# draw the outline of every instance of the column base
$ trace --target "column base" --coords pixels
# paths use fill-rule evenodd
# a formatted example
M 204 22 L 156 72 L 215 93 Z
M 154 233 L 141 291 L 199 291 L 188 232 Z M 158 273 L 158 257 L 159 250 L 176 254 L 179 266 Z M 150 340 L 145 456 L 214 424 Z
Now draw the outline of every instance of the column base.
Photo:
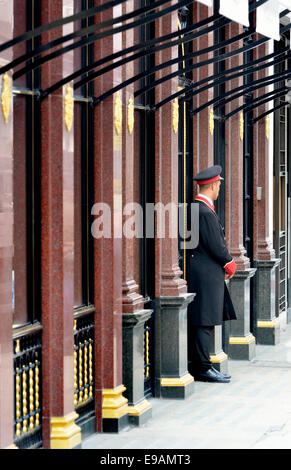
M 160 387 L 161 397 L 163 398 L 184 399 L 188 397 L 193 394 L 194 390 L 194 380 L 193 376 L 188 373 L 183 376 L 175 378 L 162 378 L 160 381 Z
M 129 424 L 136 426 L 139 426 L 145 424 L 148 420 L 152 418 L 152 405 L 145 398 L 143 401 L 133 406 L 128 406 L 128 416 Z
M 257 324 L 257 340 L 258 344 L 267 345 L 275 345 L 279 343 L 280 341 L 280 320 L 276 318 L 277 319 L 266 321 L 258 321 Z
M 102 432 L 119 432 L 126 427 L 128 427 L 128 400 L 124 397 L 122 395 L 126 388 L 122 384 L 114 389 L 104 389 L 103 392 L 102 418 Z
M 228 357 L 223 350 L 217 354 L 210 355 L 210 360 L 213 365 L 215 369 L 222 373 L 228 373 Z
M 150 354 L 149 339 L 145 340 L 144 328 L 145 322 L 149 320 L 153 310 L 148 308 L 147 310 L 141 310 L 137 312 L 129 314 L 123 314 L 123 381 L 126 387 L 125 397 L 128 399 L 128 414 L 129 424 L 138 426 L 145 423 L 152 415 L 151 404 L 145 399 L 144 392 L 144 366 L 145 356 L 149 358 Z
M 186 398 L 194 392 L 194 380 L 188 371 L 188 353 L 187 330 L 187 308 L 189 303 L 193 300 L 195 293 L 186 293 L 176 297 L 167 296 L 156 298 L 155 319 L 155 396 L 166 398 Z
M 103 418 L 102 421 L 102 432 L 113 433 L 118 433 L 125 429 L 126 428 L 128 428 L 129 421 L 128 418 L 128 414 L 126 414 L 119 418 Z
M 230 337 L 229 342 L 229 356 L 231 359 L 246 360 L 252 360 L 255 356 L 256 343 L 255 342 L 255 338 L 251 333 L 246 336 L 238 337 Z
M 81 431 L 80 427 L 75 424 L 75 420 L 79 415 L 74 411 L 63 417 L 51 417 L 51 442 L 50 449 L 70 449 L 75 448 L 80 446 L 81 442 Z

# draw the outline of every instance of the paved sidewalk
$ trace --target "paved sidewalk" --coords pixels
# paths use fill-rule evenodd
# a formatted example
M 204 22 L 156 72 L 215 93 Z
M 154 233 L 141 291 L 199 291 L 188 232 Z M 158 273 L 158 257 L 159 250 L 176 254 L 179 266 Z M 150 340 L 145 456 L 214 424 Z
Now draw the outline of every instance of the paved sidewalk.
M 194 394 L 186 400 L 151 399 L 153 416 L 151 420 L 142 427 L 133 427 L 118 434 L 104 433 L 96 434 L 84 440 L 82 444 L 82 449 L 231 449 L 291 449 L 291 325 L 287 325 L 281 332 L 281 342 L 275 346 L 256 346 L 256 358 L 251 361 L 229 361 L 229 371 L 232 376 L 231 382 L 227 384 L 216 384 L 196 382 Z

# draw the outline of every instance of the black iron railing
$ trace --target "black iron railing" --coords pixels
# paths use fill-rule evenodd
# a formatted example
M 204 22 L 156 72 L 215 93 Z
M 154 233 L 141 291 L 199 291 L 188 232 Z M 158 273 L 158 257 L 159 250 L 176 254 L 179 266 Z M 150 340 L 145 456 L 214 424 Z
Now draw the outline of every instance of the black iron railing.
M 41 386 L 42 382 L 41 377 L 41 329 L 38 330 L 32 329 L 21 336 L 15 336 L 14 341 L 14 414 L 15 418 L 14 423 L 14 439 L 15 443 L 18 448 L 34 448 L 42 446 L 42 408 L 41 401 L 42 393 Z
M 146 321 L 148 322 L 145 322 L 144 331 L 144 395 L 147 396 L 147 395 L 152 393 L 152 386 L 151 382 L 152 382 L 151 372 L 150 351 L 150 336 L 151 328 L 150 321 Z
M 79 416 L 78 421 L 83 420 L 94 413 L 95 408 L 94 399 L 94 317 L 92 312 L 91 314 L 76 318 L 74 321 L 74 403 L 75 409 Z

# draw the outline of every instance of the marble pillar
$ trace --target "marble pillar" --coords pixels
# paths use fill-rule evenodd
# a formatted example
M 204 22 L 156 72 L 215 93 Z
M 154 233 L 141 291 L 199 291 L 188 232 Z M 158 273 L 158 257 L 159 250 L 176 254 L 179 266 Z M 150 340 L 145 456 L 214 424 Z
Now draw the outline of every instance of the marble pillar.
M 179 267 L 178 260 L 178 224 L 178 213 L 175 214 L 175 208 L 178 209 L 178 133 L 173 120 L 175 116 L 174 103 L 170 102 L 160 108 L 155 114 L 155 152 L 156 158 L 155 203 L 161 203 L 166 207 L 171 205 L 173 210 L 169 212 L 169 218 L 165 217 L 165 231 L 164 236 L 159 230 L 162 225 L 162 214 L 157 214 L 156 236 L 155 243 L 156 255 L 155 259 L 156 265 L 155 334 L 155 392 L 157 396 L 183 398 L 193 392 L 193 377 L 188 373 L 187 356 L 187 304 L 194 298 L 194 294 L 187 294 L 187 285 L 185 280 L 181 278 L 182 272 Z M 156 37 L 178 30 L 177 13 L 174 12 L 156 21 Z M 155 90 L 157 103 L 178 90 L 178 78 L 176 77 L 158 86 Z M 168 61 L 176 57 L 178 53 L 177 47 L 171 47 L 156 54 L 156 64 Z M 156 78 L 176 70 L 174 65 L 158 73 Z
M 209 119 L 211 108 L 207 107 L 201 112 L 193 116 L 193 168 L 194 174 L 214 164 L 214 142 L 213 135 L 210 130 Z M 211 340 L 211 360 L 215 368 L 222 371 L 227 371 L 228 365 L 228 359 L 227 355 L 222 348 L 222 330 L 221 326 L 217 326 Z M 209 8 L 198 2 L 193 3 L 193 23 L 204 20 L 213 14 L 213 8 Z M 194 109 L 213 99 L 213 88 L 210 88 L 194 96 L 193 101 L 193 105 Z M 194 50 L 199 50 L 213 46 L 214 42 L 214 36 L 212 32 L 194 41 Z M 213 63 L 193 70 L 194 81 L 201 80 L 208 76 L 212 75 L 214 68 Z M 203 60 L 211 59 L 214 53 L 210 52 L 203 56 Z M 193 181 L 194 195 L 199 191 L 198 185 Z M 194 59 L 194 63 L 201 61 L 201 55 Z
M 237 266 L 237 271 L 234 277 L 230 280 L 229 287 L 230 294 L 236 311 L 237 320 L 231 321 L 230 330 L 229 345 L 228 349 L 229 357 L 239 359 L 250 359 L 254 357 L 255 353 L 255 339 L 250 330 L 250 280 L 254 275 L 256 270 L 250 267 L 250 259 L 246 256 L 246 251 L 244 247 L 243 234 L 244 221 L 243 218 L 243 192 L 244 170 L 243 143 L 244 136 L 243 117 L 243 113 L 237 113 L 226 121 L 225 129 L 226 137 L 226 148 L 225 152 L 226 168 L 225 172 L 226 176 L 226 217 L 225 221 L 226 231 L 226 238 L 230 251 L 236 262 Z M 226 40 L 243 32 L 243 26 L 233 22 L 226 26 Z M 226 69 L 241 65 L 243 60 L 242 53 L 226 60 Z M 226 106 L 226 115 L 243 104 L 243 96 L 229 102 Z M 243 85 L 243 77 L 239 77 L 226 83 L 226 91 Z M 243 46 L 243 41 L 238 41 L 227 47 L 227 52 Z
M 112 432 L 118 432 L 128 425 L 128 400 L 123 394 L 126 388 L 123 383 L 122 370 L 122 260 L 122 178 L 123 174 L 122 163 L 122 123 L 126 116 L 125 95 L 120 91 L 95 106 L 94 113 L 94 194 L 94 205 L 101 203 L 103 208 L 91 208 L 94 216 L 91 232 L 94 237 L 94 252 L 95 274 L 94 304 L 96 309 L 95 322 L 95 394 L 97 418 L 97 431 Z M 94 61 L 106 56 L 122 50 L 122 34 L 119 33 L 97 41 L 99 46 L 94 48 Z M 122 81 L 122 71 L 119 67 L 99 77 L 94 83 L 94 96 L 98 96 Z M 122 15 L 122 5 L 118 5 L 99 14 L 94 17 L 96 24 Z M 99 224 L 100 216 L 103 216 L 103 229 L 107 234 L 101 237 L 98 236 L 98 231 L 102 229 Z M 96 0 L 94 3 L 97 7 L 101 3 Z
M 277 344 L 280 339 L 280 320 L 276 316 L 276 308 L 275 304 L 276 290 L 275 274 L 276 268 L 280 263 L 280 260 L 275 257 L 270 230 L 270 207 L 273 203 L 269 193 L 269 188 L 270 180 L 274 176 L 270 174 L 269 155 L 269 129 L 268 120 L 262 119 L 255 124 L 253 128 L 254 136 L 254 144 L 253 148 L 254 156 L 254 230 L 256 237 L 254 241 L 254 265 L 257 271 L 254 281 L 254 332 L 258 344 Z M 269 54 L 269 43 L 265 43 L 259 47 L 254 49 L 254 60 Z M 264 104 L 254 109 L 254 118 L 268 110 L 268 104 Z M 255 74 L 254 79 L 262 79 L 268 76 L 269 70 L 263 69 Z M 267 88 L 262 88 L 255 92 L 255 98 L 267 92 Z M 260 39 L 261 35 L 256 35 L 255 40 Z
M 74 421 L 78 416 L 74 409 L 74 347 L 73 326 L 74 284 L 73 274 L 74 270 L 74 183 L 73 174 L 74 162 L 73 127 L 68 131 L 64 121 L 65 110 L 64 106 L 66 90 L 61 88 L 44 99 L 41 105 L 42 120 L 41 125 L 41 210 L 42 227 L 41 256 L 43 347 L 42 351 L 43 359 L 43 444 L 45 448 L 70 448 L 78 446 L 81 441 L 81 431 Z M 42 68 L 42 88 L 46 88 L 59 80 L 61 75 L 69 70 L 68 63 L 65 72 L 62 56 L 52 62 L 45 63 Z M 42 23 L 46 24 L 63 16 L 63 4 L 57 1 L 45 0 L 42 4 Z M 44 34 L 43 41 L 48 42 L 62 34 L 62 29 L 55 29 Z
M 139 287 L 134 277 L 134 273 L 136 260 L 134 250 L 134 244 L 136 239 L 124 234 L 122 241 L 122 301 L 123 323 L 123 382 L 126 388 L 124 395 L 128 400 L 128 412 L 130 424 L 137 425 L 144 424 L 152 415 L 152 406 L 144 396 L 144 324 L 151 316 L 152 310 L 144 308 L 144 300 L 139 291 Z M 124 111 L 122 142 L 122 201 L 123 209 L 128 208 L 123 216 L 124 226 L 132 213 L 131 204 L 135 202 L 134 186 L 135 180 L 138 176 L 135 171 L 134 158 L 134 133 L 139 131 L 133 119 L 134 115 L 134 84 L 127 86 L 123 93 L 124 99 Z M 124 50 L 134 43 L 135 29 L 129 29 L 122 34 L 122 46 Z M 122 80 L 126 80 L 134 75 L 134 62 L 130 62 L 127 66 L 122 68 Z M 122 13 L 126 14 L 134 9 L 134 0 L 129 0 L 122 5 Z

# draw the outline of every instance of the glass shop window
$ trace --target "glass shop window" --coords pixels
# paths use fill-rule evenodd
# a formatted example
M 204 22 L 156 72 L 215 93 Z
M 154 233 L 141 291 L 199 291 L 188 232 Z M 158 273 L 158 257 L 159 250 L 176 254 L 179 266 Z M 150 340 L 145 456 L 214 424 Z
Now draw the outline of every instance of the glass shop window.
M 93 82 L 90 82 L 74 91 L 74 221 L 75 233 L 74 270 L 74 308 L 78 308 L 90 305 L 93 305 L 93 285 L 94 273 L 93 250 L 93 238 L 91 234 L 91 208 L 93 204 L 94 171 L 93 144 L 93 117 L 94 109 L 90 100 L 93 95 Z M 74 71 L 80 71 L 75 83 L 86 77 L 86 73 L 82 73 L 82 69 L 94 61 L 94 44 L 90 44 L 74 49 Z M 93 0 L 75 0 L 74 5 L 75 13 L 92 8 L 94 4 Z M 89 27 L 93 24 L 93 17 L 89 17 L 74 23 L 75 30 L 78 30 Z M 75 41 L 79 41 L 81 39 L 76 37 Z
M 40 106 L 37 97 L 40 84 L 40 74 L 38 70 L 23 75 L 13 80 L 13 194 L 14 226 L 13 230 L 14 244 L 14 250 L 12 280 L 12 306 L 14 314 L 13 326 L 18 327 L 28 323 L 32 323 L 40 319 L 40 164 Z M 14 37 L 40 25 L 40 2 L 36 3 L 32 0 L 14 0 Z M 40 38 L 33 39 L 19 43 L 12 50 L 9 61 L 28 53 L 40 45 Z M 31 62 L 27 61 L 22 63 L 13 69 L 14 73 Z

